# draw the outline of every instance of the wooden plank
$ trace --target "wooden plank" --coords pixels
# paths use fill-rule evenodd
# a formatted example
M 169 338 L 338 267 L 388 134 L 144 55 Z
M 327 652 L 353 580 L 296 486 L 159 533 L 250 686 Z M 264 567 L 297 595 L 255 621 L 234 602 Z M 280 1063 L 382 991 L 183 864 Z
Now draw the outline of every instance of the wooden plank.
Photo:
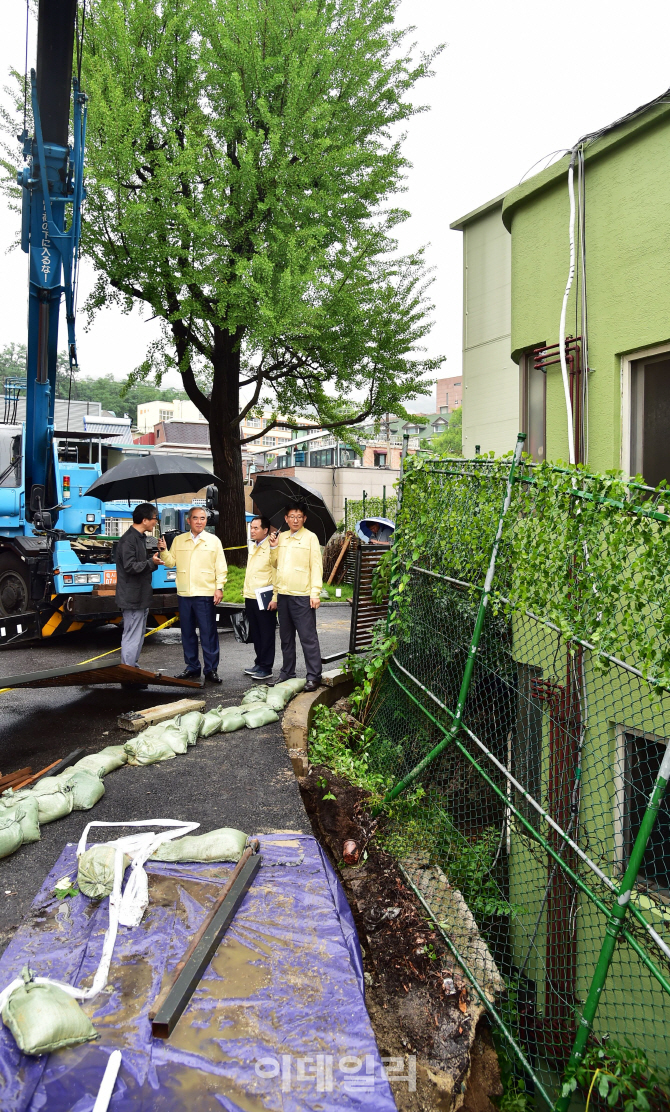
M 124 730 L 131 732 L 138 732 L 150 725 L 169 720 L 178 715 L 187 713 L 195 710 L 200 711 L 204 710 L 206 703 L 204 699 L 182 699 L 170 703 L 162 704 L 148 708 L 140 712 L 132 712 L 121 715 L 117 720 L 117 725 Z
M 78 665 L 2 678 L 2 688 L 30 688 L 95 685 L 100 684 L 133 684 L 166 686 L 192 689 L 201 689 L 202 685 L 200 681 L 187 680 L 121 664 L 112 664 L 104 660 L 83 665 Z
M 348 532 L 341 548 L 340 552 L 327 581 L 328 585 L 332 584 L 335 576 L 346 553 L 352 539 L 354 533 Z
M 17 782 L 24 780 L 32 775 L 32 768 L 29 766 L 7 775 L 0 778 L 0 792 L 11 786 L 13 787 Z

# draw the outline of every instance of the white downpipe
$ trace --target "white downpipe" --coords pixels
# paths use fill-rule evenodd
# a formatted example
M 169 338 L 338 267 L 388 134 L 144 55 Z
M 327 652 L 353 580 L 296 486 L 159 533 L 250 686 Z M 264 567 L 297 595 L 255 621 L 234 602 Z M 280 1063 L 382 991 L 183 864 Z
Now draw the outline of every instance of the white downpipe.
M 565 331 L 568 302 L 575 271 L 575 241 L 574 237 L 575 217 L 575 203 L 573 177 L 573 160 L 571 160 L 568 172 L 568 186 L 570 205 L 569 229 L 570 257 L 569 273 L 563 299 L 559 330 L 559 347 L 560 363 L 565 397 L 567 417 L 569 458 L 570 464 L 574 465 L 576 461 L 575 453 L 573 415 L 567 366 L 565 355 Z

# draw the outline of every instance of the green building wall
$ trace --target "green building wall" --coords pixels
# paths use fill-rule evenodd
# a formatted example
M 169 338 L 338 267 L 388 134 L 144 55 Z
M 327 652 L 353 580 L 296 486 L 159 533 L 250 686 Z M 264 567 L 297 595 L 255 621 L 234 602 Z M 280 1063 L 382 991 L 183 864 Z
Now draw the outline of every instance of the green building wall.
M 655 108 L 585 148 L 586 239 L 589 355 L 589 464 L 598 471 L 622 466 L 622 356 L 670 342 L 670 104 Z M 567 180 L 568 156 L 505 195 L 502 218 L 512 237 L 512 282 L 511 349 L 515 361 L 535 345 L 558 343 L 560 313 L 569 265 L 569 204 Z M 560 368 L 555 366 L 547 374 L 547 459 L 568 459 L 566 414 Z M 575 278 L 568 311 L 566 333 L 575 335 L 580 326 L 575 316 L 578 292 Z
M 623 728 L 663 738 L 670 737 L 670 694 L 654 694 L 645 681 L 617 667 L 594 669 L 592 654 L 584 652 L 583 675 L 587 713 L 582 754 L 580 814 L 578 843 L 616 885 L 621 874 L 623 821 L 623 756 L 620 739 Z M 644 1048 L 656 1067 L 670 1072 L 670 998 L 627 943 L 621 942 L 617 949 L 595 1019 L 594 1033 Z M 546 854 L 514 822 L 509 857 L 510 901 L 516 910 L 509 925 L 512 960 L 518 969 L 526 960 L 525 973 L 536 985 L 538 1010 L 542 1016 L 545 1004 L 546 909 L 543 904 L 550 867 Z M 517 616 L 514 622 L 514 660 L 540 670 L 543 680 L 565 684 L 566 648 L 538 622 Z M 606 918 L 586 895 L 579 893 L 574 909 L 576 929 L 576 994 L 579 1002 L 585 1001 L 605 934 Z M 651 900 L 639 890 L 633 899 L 651 924 L 670 945 L 670 904 Z M 537 799 L 546 806 L 549 776 L 550 718 L 545 704 L 541 753 L 541 789 Z M 613 898 L 591 870 L 579 864 L 578 870 L 591 890 L 608 904 Z M 551 1089 L 559 1078 L 547 1076 L 540 1060 L 538 1065 Z M 529 943 L 536 930 L 534 946 L 527 961 Z M 541 833 L 546 834 L 546 824 L 540 823 Z M 653 942 L 645 948 L 653 955 Z M 637 928 L 638 938 L 644 943 L 644 937 Z

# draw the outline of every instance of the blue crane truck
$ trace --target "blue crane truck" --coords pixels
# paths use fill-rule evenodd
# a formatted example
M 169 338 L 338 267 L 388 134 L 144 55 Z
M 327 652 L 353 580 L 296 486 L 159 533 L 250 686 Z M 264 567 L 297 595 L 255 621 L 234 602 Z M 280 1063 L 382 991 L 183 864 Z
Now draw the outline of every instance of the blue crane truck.
M 71 369 L 77 366 L 75 331 L 75 295 L 82 203 L 85 195 L 83 177 L 87 101 L 72 70 L 77 0 L 39 0 L 37 59 L 30 80 L 33 114 L 33 136 L 25 128 L 21 136 L 25 165 L 17 177 L 22 190 L 21 247 L 29 256 L 29 308 L 24 420 L 17 420 L 19 391 L 16 381 L 5 381 L 3 421 L 0 425 L 0 646 L 64 634 L 92 623 L 121 622 L 114 595 L 116 579 L 115 538 L 105 535 L 105 505 L 85 492 L 100 474 L 100 463 L 79 462 L 85 442 L 96 438 L 55 428 L 54 422 L 59 316 L 64 301 Z M 153 574 L 154 602 L 149 615 L 156 625 L 178 612 L 173 571 L 160 567 Z M 71 106 L 73 141 L 69 136 Z

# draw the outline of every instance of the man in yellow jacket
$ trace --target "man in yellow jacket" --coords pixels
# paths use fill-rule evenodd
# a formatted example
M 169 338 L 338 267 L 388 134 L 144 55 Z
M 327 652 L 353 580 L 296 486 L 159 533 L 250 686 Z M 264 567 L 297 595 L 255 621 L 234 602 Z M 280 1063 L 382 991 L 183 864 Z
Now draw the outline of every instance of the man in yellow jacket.
M 243 590 L 246 613 L 256 654 L 255 664 L 243 670 L 255 680 L 264 682 L 272 676 L 275 654 L 277 595 L 275 583 L 276 574 L 271 562 L 271 551 L 268 537 L 271 527 L 269 519 L 259 515 L 249 523 L 250 544 Z
M 296 664 L 296 631 L 300 639 L 306 666 L 306 691 L 313 691 L 319 686 L 321 679 L 321 652 L 316 629 L 316 611 L 320 605 L 320 597 L 322 586 L 322 558 L 317 536 L 304 527 L 307 516 L 303 508 L 296 503 L 286 507 L 285 518 L 289 531 L 270 534 L 271 560 L 275 568 L 281 645 L 283 659 L 279 682 L 294 677 Z
M 198 679 L 201 672 L 197 631 L 199 629 L 204 661 L 205 680 L 217 684 L 221 683 L 218 673 L 219 655 L 218 633 L 215 616 L 215 607 L 222 599 L 224 586 L 227 576 L 227 566 L 220 539 L 206 531 L 207 513 L 203 507 L 191 507 L 187 519 L 191 531 L 175 537 L 168 553 L 165 542 L 162 538 L 158 543 L 163 563 L 169 567 L 176 567 L 180 625 L 186 669 L 176 678 Z

